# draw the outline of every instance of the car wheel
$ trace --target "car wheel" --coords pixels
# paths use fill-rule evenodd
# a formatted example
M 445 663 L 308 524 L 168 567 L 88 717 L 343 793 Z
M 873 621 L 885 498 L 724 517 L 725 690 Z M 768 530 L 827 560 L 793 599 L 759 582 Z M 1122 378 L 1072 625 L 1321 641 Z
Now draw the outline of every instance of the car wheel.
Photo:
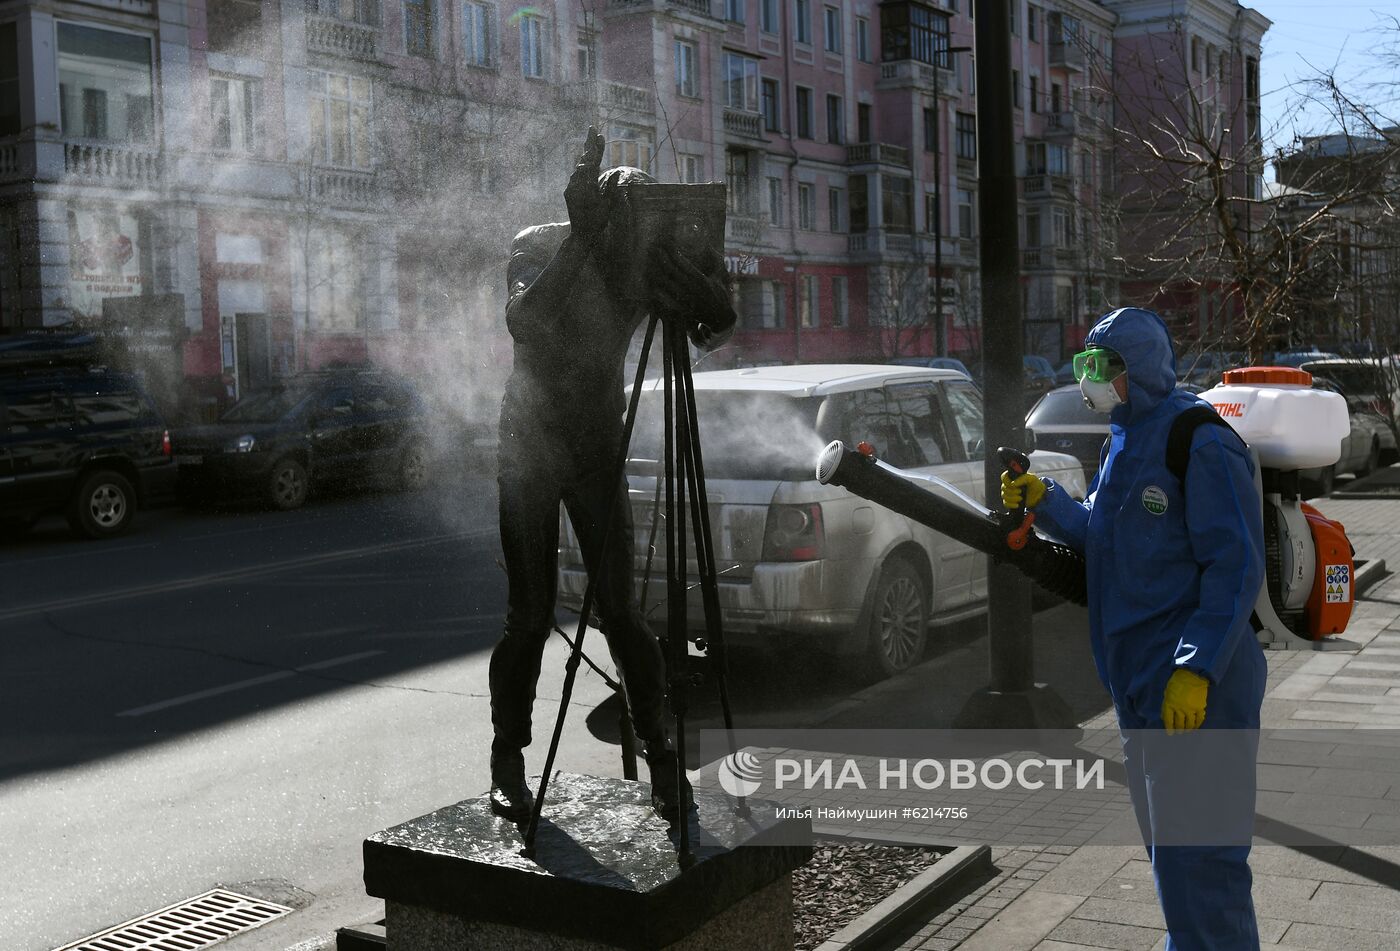
M 1356 473 L 1357 478 L 1361 478 L 1377 470 L 1380 466 L 1381 451 L 1378 439 L 1373 441 L 1366 460 Z
M 129 481 L 119 473 L 109 470 L 100 470 L 87 474 L 82 480 L 69 506 L 68 521 L 74 531 L 89 538 L 98 539 L 119 535 L 129 528 L 136 510 L 135 494 Z
M 887 678 L 910 668 L 921 658 L 927 638 L 927 627 L 930 613 L 929 598 L 923 579 L 909 562 L 896 557 L 882 567 L 872 601 L 868 628 L 867 659 L 868 673 L 879 679 Z
M 268 499 L 273 506 L 280 510 L 291 510 L 299 507 L 305 502 L 308 492 L 308 480 L 306 468 L 297 460 L 289 457 L 277 461 L 273 466 L 268 478 Z
M 419 445 L 411 445 L 404 448 L 399 464 L 398 484 L 401 489 L 408 491 L 419 489 L 426 483 L 428 474 L 428 459 L 426 451 Z

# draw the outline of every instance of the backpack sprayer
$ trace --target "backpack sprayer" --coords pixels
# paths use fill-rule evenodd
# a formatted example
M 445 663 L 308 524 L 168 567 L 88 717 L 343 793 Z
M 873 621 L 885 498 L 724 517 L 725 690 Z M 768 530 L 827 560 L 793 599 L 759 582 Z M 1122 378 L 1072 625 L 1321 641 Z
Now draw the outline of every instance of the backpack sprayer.
M 1254 608 L 1260 644 L 1272 649 L 1319 649 L 1346 646 L 1346 642 L 1326 640 L 1346 629 L 1354 606 L 1354 552 L 1343 527 L 1300 499 L 1299 470 L 1335 465 L 1350 427 L 1347 405 L 1341 394 L 1311 388 L 1312 376 L 1305 371 L 1279 367 L 1249 367 L 1224 372 L 1221 384 L 1199 395 L 1247 442 L 1256 460 L 1256 485 L 1262 498 L 1266 579 Z
M 1256 461 L 1255 480 L 1262 501 L 1266 579 L 1256 601 L 1254 621 L 1261 645 L 1276 649 L 1318 649 L 1345 646 L 1345 642 L 1327 639 L 1345 630 L 1354 604 L 1354 552 L 1342 526 L 1300 499 L 1299 470 L 1336 464 L 1350 424 L 1345 399 L 1338 394 L 1311 388 L 1311 374 L 1290 368 L 1252 367 L 1225 372 L 1222 385 L 1199 395 L 1215 409 L 1187 410 L 1168 438 L 1167 465 L 1184 484 L 1192 431 L 1201 423 L 1228 423 L 1247 444 Z M 839 440 L 828 444 L 817 459 L 816 479 L 823 484 L 835 484 L 1013 566 L 1050 592 L 1082 605 L 1087 600 L 1083 555 L 1033 530 L 1034 514 L 1026 511 L 993 513 L 941 478 L 904 472 L 878 460 L 867 442 L 851 451 Z M 1030 467 L 1025 454 L 1005 447 L 999 451 L 1002 467 L 1019 475 Z M 955 501 L 925 490 L 916 483 L 926 483 L 955 496 Z M 1209 491 L 1209 486 L 1195 486 L 1191 491 Z

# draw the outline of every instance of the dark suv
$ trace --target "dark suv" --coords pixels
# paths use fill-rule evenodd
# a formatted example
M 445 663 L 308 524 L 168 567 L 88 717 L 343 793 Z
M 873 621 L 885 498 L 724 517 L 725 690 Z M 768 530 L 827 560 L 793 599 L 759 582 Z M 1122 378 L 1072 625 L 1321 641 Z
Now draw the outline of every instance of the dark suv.
M 26 527 L 44 513 L 62 511 L 75 531 L 90 538 L 110 537 L 128 530 L 141 503 L 170 492 L 176 475 L 169 433 L 149 398 L 130 375 L 105 369 L 75 369 L 0 373 L 0 515 L 10 526 Z
M 282 510 L 298 508 L 306 499 L 313 482 L 362 483 L 367 480 L 386 480 L 401 488 L 416 488 L 425 482 L 430 458 L 424 432 L 425 414 L 421 400 L 406 383 L 377 373 L 333 373 L 290 378 L 282 385 L 252 393 L 229 409 L 215 424 L 179 429 L 173 434 L 181 496 L 190 502 L 256 496 Z

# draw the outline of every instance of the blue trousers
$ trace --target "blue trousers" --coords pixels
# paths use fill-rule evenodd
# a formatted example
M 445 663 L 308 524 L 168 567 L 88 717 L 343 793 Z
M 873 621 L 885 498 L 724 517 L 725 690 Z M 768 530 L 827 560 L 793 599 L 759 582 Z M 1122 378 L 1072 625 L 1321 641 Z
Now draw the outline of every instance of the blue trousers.
M 1220 683 L 1209 688 L 1206 719 L 1197 733 L 1167 736 L 1162 728 L 1160 691 L 1138 710 L 1121 703 L 1118 709 L 1130 793 L 1153 870 L 1158 897 L 1168 929 L 1167 951 L 1257 951 L 1259 939 L 1252 897 L 1252 876 L 1248 862 L 1254 818 L 1259 717 L 1265 674 L 1263 656 L 1241 651 Z

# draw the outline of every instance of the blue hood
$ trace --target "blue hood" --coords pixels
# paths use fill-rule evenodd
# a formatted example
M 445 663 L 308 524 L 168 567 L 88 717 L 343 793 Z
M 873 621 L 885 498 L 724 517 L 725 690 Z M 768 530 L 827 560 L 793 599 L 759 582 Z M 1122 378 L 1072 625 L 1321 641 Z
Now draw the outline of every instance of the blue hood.
M 1099 319 L 1086 338 L 1086 346 L 1100 346 L 1115 350 L 1123 359 L 1127 367 L 1129 398 L 1127 404 L 1115 408 L 1109 417 L 1112 423 L 1123 425 L 1142 418 L 1153 410 L 1176 389 L 1176 361 L 1167 326 L 1157 314 L 1143 309 L 1128 307 L 1111 312 Z

